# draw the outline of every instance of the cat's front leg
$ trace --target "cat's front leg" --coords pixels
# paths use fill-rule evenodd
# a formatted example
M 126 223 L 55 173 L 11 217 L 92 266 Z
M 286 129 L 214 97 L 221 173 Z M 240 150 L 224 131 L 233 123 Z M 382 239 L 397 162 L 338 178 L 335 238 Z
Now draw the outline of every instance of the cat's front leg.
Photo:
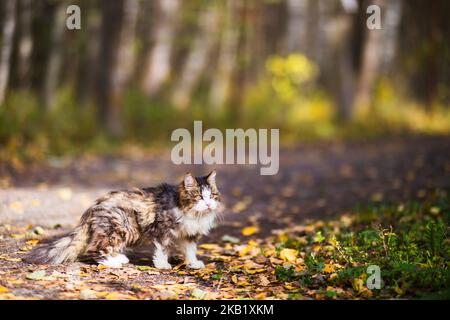
M 187 241 L 183 241 L 181 244 L 182 248 L 187 264 L 188 267 L 194 269 L 200 269 L 205 267 L 204 263 L 202 261 L 198 260 L 196 255 L 197 247 L 196 243 L 195 242 Z
M 167 255 L 168 250 L 160 243 L 156 241 L 154 242 L 155 246 L 155 251 L 153 257 L 153 261 L 154 267 L 158 268 L 159 269 L 171 269 L 172 267 L 168 261 L 168 253 Z

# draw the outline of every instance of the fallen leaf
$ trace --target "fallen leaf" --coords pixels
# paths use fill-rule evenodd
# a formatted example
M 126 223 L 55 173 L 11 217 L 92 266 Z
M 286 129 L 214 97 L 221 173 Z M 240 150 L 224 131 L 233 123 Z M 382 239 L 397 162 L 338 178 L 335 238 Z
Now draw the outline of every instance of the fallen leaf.
M 352 282 L 353 289 L 359 293 L 363 291 L 365 289 L 364 285 L 364 281 L 360 278 L 354 278 Z
M 38 235 L 41 235 L 45 233 L 43 232 L 45 232 L 43 228 L 39 226 L 35 227 L 37 228 L 34 228 L 33 232 Z
M 331 273 L 335 272 L 335 266 L 332 264 L 325 264 L 324 269 L 323 267 L 323 272 L 327 273 Z
M 44 278 L 46 274 L 45 270 L 40 270 L 33 272 L 27 275 L 26 278 L 26 279 L 33 280 L 40 280 Z
M 3 286 L 0 286 L 0 293 L 4 293 L 9 292 L 9 289 Z
M 137 266 L 136 269 L 140 271 L 147 271 L 153 269 L 149 266 L 141 265 L 139 266 Z
M 206 243 L 204 244 L 200 244 L 199 247 L 200 248 L 207 250 L 212 250 L 217 248 L 219 247 L 215 244 L 210 244 Z
M 258 278 L 258 284 L 262 286 L 268 286 L 270 283 L 270 281 L 268 280 L 266 276 L 260 274 Z
M 70 188 L 60 188 L 57 193 L 60 199 L 67 201 L 71 199 L 72 197 L 73 192 L 72 191 Z
M 285 261 L 291 262 L 295 262 L 297 258 L 298 252 L 298 251 L 294 249 L 285 248 L 280 251 L 280 258 Z
M 197 288 L 196 288 L 192 290 L 191 295 L 193 297 L 197 299 L 202 299 L 206 298 L 207 294 L 207 292 Z
M 222 241 L 236 244 L 240 242 L 240 239 L 232 236 L 226 235 L 225 234 L 222 238 Z
M 13 201 L 15 202 L 12 202 L 9 206 L 11 209 L 17 212 L 21 212 L 23 211 L 23 207 L 22 203 L 18 201 Z
M 249 236 L 254 234 L 258 232 L 259 232 L 259 227 L 257 226 L 250 226 L 252 227 L 247 227 L 243 229 L 242 228 L 241 234 L 245 236 Z
M 105 299 L 110 300 L 118 300 L 119 298 L 119 294 L 117 292 L 113 292 L 108 294 L 105 296 Z
M 88 289 L 87 289 L 80 291 L 80 296 L 78 297 L 82 300 L 86 300 L 93 299 L 97 298 L 96 292 L 92 290 Z
M 39 241 L 38 239 L 33 239 L 25 242 L 27 243 L 25 244 L 30 245 L 35 245 L 40 242 Z

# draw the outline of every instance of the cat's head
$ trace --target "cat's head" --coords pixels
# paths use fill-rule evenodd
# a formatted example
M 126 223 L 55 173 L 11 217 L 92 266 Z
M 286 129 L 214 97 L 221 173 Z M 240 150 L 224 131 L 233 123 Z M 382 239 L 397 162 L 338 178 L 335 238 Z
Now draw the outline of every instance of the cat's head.
M 186 212 L 193 212 L 199 215 L 205 214 L 217 210 L 220 204 L 220 194 L 216 182 L 216 170 L 207 175 L 202 177 L 194 177 L 191 173 L 186 173 L 180 185 L 180 200 L 181 208 Z

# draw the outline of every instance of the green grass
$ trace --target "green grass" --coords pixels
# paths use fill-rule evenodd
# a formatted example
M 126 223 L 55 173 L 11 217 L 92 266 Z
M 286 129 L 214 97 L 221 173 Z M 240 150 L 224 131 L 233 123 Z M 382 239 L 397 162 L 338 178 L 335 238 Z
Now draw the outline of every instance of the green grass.
M 304 253 L 305 270 L 298 272 L 280 267 L 274 270 L 279 281 L 297 281 L 311 288 L 317 288 L 328 296 L 328 286 L 351 290 L 354 294 L 367 295 L 374 298 L 384 298 L 401 297 L 433 299 L 450 299 L 450 240 L 448 231 L 450 218 L 450 199 L 448 191 L 439 190 L 423 202 L 413 201 L 401 204 L 371 204 L 356 208 L 351 216 L 322 223 L 310 234 L 293 236 L 279 244 L 279 248 L 292 248 Z M 368 276 L 366 268 L 371 265 L 380 267 L 382 282 L 381 289 L 366 290 L 365 281 Z M 327 265 L 339 266 L 332 272 L 325 272 Z M 331 297 L 339 297 L 340 293 L 330 293 Z M 357 287 L 358 278 L 364 287 Z M 314 245 L 320 245 L 320 250 L 314 250 Z

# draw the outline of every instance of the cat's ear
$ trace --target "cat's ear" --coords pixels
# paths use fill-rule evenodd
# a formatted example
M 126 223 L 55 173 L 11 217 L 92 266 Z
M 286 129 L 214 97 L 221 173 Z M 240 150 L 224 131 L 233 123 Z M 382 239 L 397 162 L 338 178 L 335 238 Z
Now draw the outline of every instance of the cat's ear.
M 195 187 L 197 184 L 196 180 L 192 175 L 192 174 L 188 172 L 188 173 L 185 174 L 184 179 L 184 186 L 186 189 L 190 189 Z
M 209 174 L 208 174 L 207 178 L 206 178 L 208 182 L 212 185 L 215 185 L 216 183 L 216 171 L 214 170 Z

